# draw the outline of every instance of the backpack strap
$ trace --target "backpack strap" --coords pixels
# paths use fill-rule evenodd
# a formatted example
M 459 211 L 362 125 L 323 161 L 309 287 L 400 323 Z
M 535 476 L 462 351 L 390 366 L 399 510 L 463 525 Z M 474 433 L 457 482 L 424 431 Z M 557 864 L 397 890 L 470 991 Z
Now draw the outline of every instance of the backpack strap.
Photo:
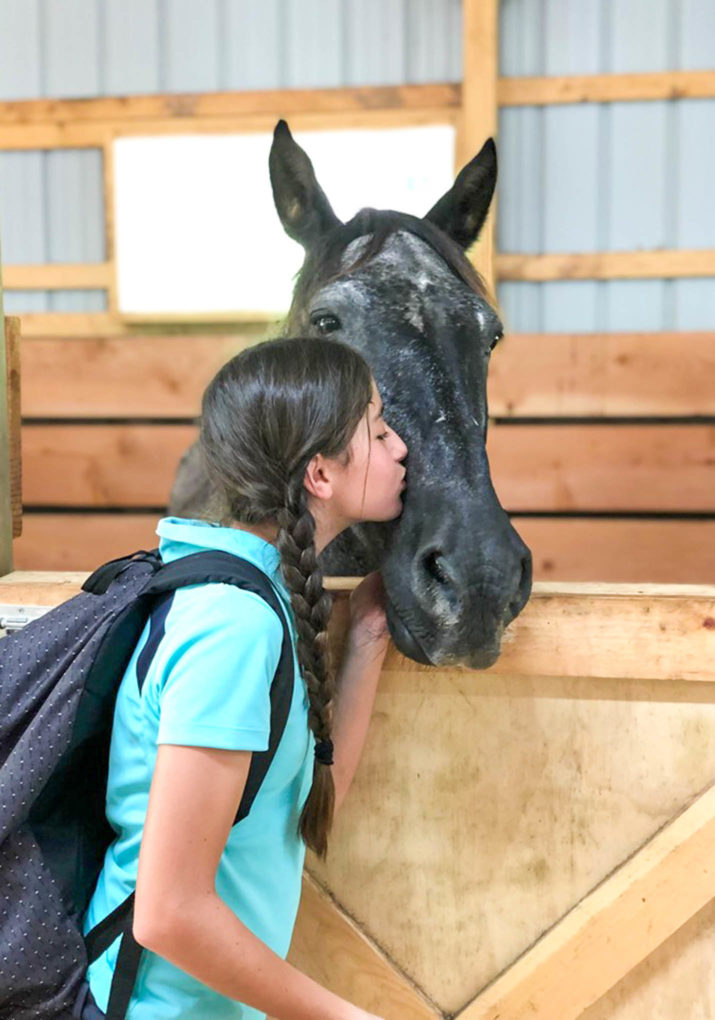
M 271 606 L 278 616 L 283 627 L 283 639 L 278 667 L 270 691 L 271 709 L 269 747 L 266 751 L 253 752 L 245 788 L 236 816 L 234 825 L 246 817 L 275 754 L 287 721 L 294 687 L 293 651 L 289 629 L 276 591 L 266 574 L 252 563 L 233 554 L 217 550 L 192 554 L 166 564 L 152 576 L 140 593 L 142 597 L 154 599 L 163 595 L 173 594 L 178 588 L 199 583 L 219 582 L 231 584 L 259 595 Z M 162 599 L 155 608 L 160 629 L 168 611 Z M 146 673 L 149 663 L 145 657 L 142 662 L 142 673 Z M 161 630 L 157 629 L 152 644 L 156 647 Z M 279 683 L 281 676 L 287 682 Z
M 271 709 L 269 746 L 266 751 L 253 752 L 245 788 L 233 825 L 247 816 L 275 754 L 286 725 L 294 688 L 294 665 L 292 643 L 287 622 L 276 591 L 266 574 L 252 563 L 233 554 L 220 551 L 198 552 L 160 566 L 141 591 L 139 597 L 154 603 L 152 612 L 163 622 L 167 615 L 166 602 L 178 588 L 193 584 L 213 582 L 229 583 L 259 595 L 275 610 L 283 627 L 283 639 L 279 662 L 270 690 Z M 134 891 L 84 937 L 90 964 L 122 933 L 109 996 L 106 1020 L 124 1020 L 136 979 L 142 951 L 132 934 L 134 898 Z M 132 557 L 124 557 L 103 567 L 119 566 L 115 573 L 95 571 L 85 584 L 94 580 L 95 587 L 86 590 L 104 590 Z M 145 673 L 149 661 L 146 657 L 142 665 Z M 137 558 L 153 558 L 153 552 Z

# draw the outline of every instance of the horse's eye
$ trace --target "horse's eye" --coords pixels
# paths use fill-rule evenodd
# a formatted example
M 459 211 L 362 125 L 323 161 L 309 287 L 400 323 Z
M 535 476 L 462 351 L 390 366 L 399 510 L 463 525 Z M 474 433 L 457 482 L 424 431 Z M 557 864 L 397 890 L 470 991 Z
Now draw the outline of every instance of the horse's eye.
M 329 313 L 322 311 L 317 311 L 311 314 L 311 324 L 315 326 L 321 334 L 328 334 L 340 329 L 341 325 L 340 320 L 335 316 Z
M 503 337 L 503 331 L 499 330 L 493 338 L 489 348 L 492 352 L 497 345 L 502 339 Z

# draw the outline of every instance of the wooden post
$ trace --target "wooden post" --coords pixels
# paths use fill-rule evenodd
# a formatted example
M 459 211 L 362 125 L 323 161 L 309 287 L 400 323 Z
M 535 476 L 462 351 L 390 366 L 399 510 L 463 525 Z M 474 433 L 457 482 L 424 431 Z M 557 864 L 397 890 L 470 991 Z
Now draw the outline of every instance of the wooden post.
M 497 86 L 498 82 L 498 22 L 499 0 L 463 0 L 463 76 L 461 112 L 459 116 L 455 149 L 456 173 L 476 154 L 489 136 L 496 137 L 498 122 Z M 494 265 L 494 251 L 495 197 L 480 236 L 470 252 L 470 259 L 485 279 L 491 290 L 495 292 Z
M 12 546 L 13 530 L 10 467 L 10 436 L 9 421 L 8 376 L 6 360 L 5 325 L 2 295 L 1 257 L 0 259 L 0 576 L 10 573 L 13 568 L 13 555 Z

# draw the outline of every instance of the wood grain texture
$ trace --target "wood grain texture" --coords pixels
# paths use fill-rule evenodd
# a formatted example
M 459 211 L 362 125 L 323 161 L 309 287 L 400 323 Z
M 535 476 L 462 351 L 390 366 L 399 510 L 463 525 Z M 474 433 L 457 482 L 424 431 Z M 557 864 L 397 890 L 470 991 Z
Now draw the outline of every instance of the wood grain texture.
M 574 1020 L 715 897 L 715 871 L 712 864 L 712 851 L 715 844 L 715 787 L 711 787 L 658 833 L 655 837 L 582 901 L 512 967 L 458 1015 L 463 1020 L 542 1020 L 551 1020 L 555 1015 L 565 1020 Z
M 715 512 L 715 425 L 497 425 L 489 428 L 487 447 L 494 487 L 508 512 Z M 131 508 L 166 506 L 180 458 L 199 435 L 196 426 L 177 424 L 26 424 L 22 429 L 26 505 L 33 507 L 45 506 Z
M 536 282 L 554 280 L 586 280 L 711 277 L 715 275 L 715 249 L 676 250 L 659 249 L 650 251 L 623 251 L 576 253 L 524 254 L 500 253 L 496 258 L 496 275 L 498 279 Z
M 394 962 L 385 957 L 369 939 L 311 877 L 305 873 L 299 911 L 288 957 L 289 962 L 326 987 L 364 1009 L 388 1020 L 428 1020 L 442 1016 L 399 971 Z
M 532 551 L 535 580 L 577 582 L 596 579 L 605 583 L 711 583 L 715 577 L 715 522 L 710 520 L 632 520 L 626 519 L 522 518 L 514 516 L 514 526 Z M 14 542 L 15 562 L 18 569 L 62 570 L 71 569 L 92 569 L 102 562 L 137 548 L 150 548 L 158 544 L 154 532 L 158 517 L 149 513 L 35 512 L 25 510 L 23 518 L 23 536 Z
M 508 334 L 491 356 L 488 380 L 488 405 L 492 417 L 563 417 L 715 415 L 715 335 L 711 332 L 604 334 Z M 23 334 L 23 412 L 26 418 L 189 417 L 199 414 L 201 391 L 221 365 L 237 352 L 273 333 L 265 323 L 212 333 L 177 334 L 137 332 L 133 335 L 41 336 Z
M 22 533 L 22 451 L 21 428 L 21 350 L 20 319 L 14 316 L 5 317 L 5 345 L 9 442 L 10 488 L 10 500 L 12 520 L 12 538 L 18 538 Z
M 496 136 L 498 121 L 497 94 L 498 62 L 498 0 L 463 0 L 463 77 L 460 109 L 455 144 L 455 176 L 477 154 L 487 139 Z M 489 289 L 494 292 L 494 263 L 496 200 L 495 196 L 477 242 L 470 248 L 469 257 L 486 282 Z

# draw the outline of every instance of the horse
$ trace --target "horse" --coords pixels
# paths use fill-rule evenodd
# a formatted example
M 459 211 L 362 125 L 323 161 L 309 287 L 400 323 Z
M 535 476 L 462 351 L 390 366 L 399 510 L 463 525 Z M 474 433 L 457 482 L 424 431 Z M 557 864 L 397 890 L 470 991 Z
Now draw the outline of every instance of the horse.
M 347 223 L 338 219 L 317 179 L 308 155 L 293 138 L 285 120 L 277 122 L 268 161 L 274 202 L 285 232 L 304 247 L 305 258 L 295 284 L 290 309 L 280 331 L 285 336 L 329 335 L 358 349 L 368 361 L 383 400 L 384 418 L 407 443 L 407 484 L 400 517 L 386 522 L 361 522 L 340 533 L 319 555 L 323 575 L 359 577 L 379 568 L 384 582 L 389 633 L 401 654 L 423 665 L 487 669 L 499 658 L 504 630 L 526 605 L 531 592 L 532 560 L 530 551 L 512 525 L 493 488 L 486 450 L 488 419 L 486 388 L 489 356 L 504 334 L 499 314 L 485 284 L 466 255 L 486 219 L 496 182 L 497 158 L 492 138 L 460 172 L 451 187 L 422 218 L 391 210 L 362 209 Z M 201 516 L 210 492 L 196 443 L 181 459 L 170 496 L 169 513 L 183 516 Z

